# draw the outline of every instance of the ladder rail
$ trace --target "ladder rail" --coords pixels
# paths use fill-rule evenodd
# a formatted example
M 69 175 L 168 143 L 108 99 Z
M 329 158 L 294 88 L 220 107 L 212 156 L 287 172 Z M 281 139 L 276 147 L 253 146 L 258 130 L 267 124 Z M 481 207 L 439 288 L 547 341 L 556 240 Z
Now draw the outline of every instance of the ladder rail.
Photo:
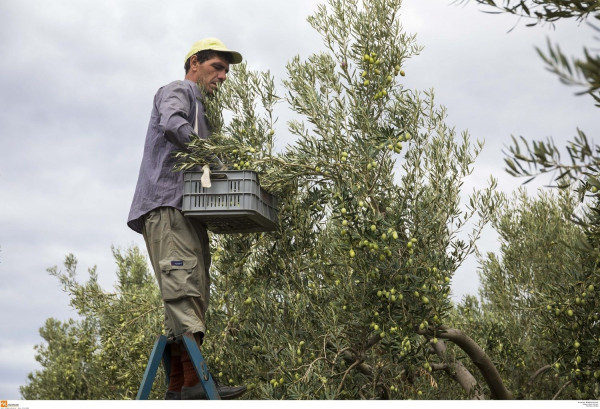
M 167 342 L 167 337 L 163 335 L 158 336 L 149 358 L 147 366 L 139 389 L 135 400 L 147 400 L 150 394 L 152 386 L 158 370 L 161 361 L 162 359 L 165 369 L 167 384 L 170 376 L 170 350 L 166 348 Z M 204 359 L 194 338 L 193 334 L 187 333 L 182 336 L 183 344 L 189 355 L 208 400 L 221 400 L 215 384 Z
M 150 355 L 146 369 L 137 395 L 136 400 L 147 400 L 149 396 L 161 359 L 162 358 L 166 348 L 167 340 L 166 336 L 160 335 L 157 339 Z
M 208 399 L 213 400 L 219 400 L 221 399 L 213 379 L 209 371 L 205 361 L 192 334 L 187 332 L 183 337 L 183 342 L 191 359 L 199 379 Z

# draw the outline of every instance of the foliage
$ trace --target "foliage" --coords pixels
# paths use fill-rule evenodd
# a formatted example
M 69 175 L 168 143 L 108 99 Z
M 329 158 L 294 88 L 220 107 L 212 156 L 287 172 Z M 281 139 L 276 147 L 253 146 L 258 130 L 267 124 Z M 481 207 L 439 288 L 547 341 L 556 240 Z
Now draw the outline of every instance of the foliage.
M 591 14 L 595 19 L 600 19 L 600 3 L 596 0 L 506 0 L 500 1 L 496 0 L 475 0 L 477 3 L 493 7 L 499 10 L 495 13 L 507 13 L 526 18 L 536 19 L 537 21 L 527 25 L 532 26 L 542 22 L 555 22 L 562 19 L 574 18 L 581 21 L 587 19 Z
M 585 47 L 584 52 L 585 59 L 569 59 L 563 54 L 558 45 L 554 46 L 548 41 L 548 55 L 537 49 L 538 53 L 544 61 L 550 71 L 557 75 L 564 84 L 583 87 L 584 91 L 579 92 L 580 95 L 587 94 L 591 96 L 596 102 L 596 106 L 600 108 L 600 55 L 594 55 Z M 600 21 L 600 5 L 598 16 Z
M 124 251 L 113 249 L 117 267 L 117 284 L 114 292 L 106 292 L 100 288 L 95 268 L 90 270 L 88 282 L 82 283 L 77 282 L 77 261 L 73 255 L 68 255 L 64 261 L 65 273 L 54 267 L 48 271 L 59 279 L 73 306 L 81 318 L 78 322 L 72 319 L 62 323 L 50 317 L 39 333 L 46 343 L 36 346 L 36 359 L 43 369 L 29 375 L 27 385 L 21 387 L 21 393 L 24 399 L 49 400 L 61 399 L 76 400 L 132 399 L 137 393 L 148 358 L 157 335 L 162 332 L 162 302 L 153 276 L 149 273 L 145 257 L 134 247 Z M 161 395 L 160 385 L 165 385 L 162 371 L 157 378 L 152 396 L 156 398 Z
M 507 374 L 508 384 L 520 397 L 531 399 L 552 399 L 563 385 L 572 385 L 559 395 L 561 399 L 575 399 L 598 398 L 600 391 L 600 355 L 599 304 L 596 290 L 600 284 L 600 275 L 596 269 L 596 260 L 587 253 L 581 251 L 580 244 L 586 241 L 584 229 L 570 221 L 577 207 L 577 198 L 566 189 L 555 194 L 544 192 L 532 199 L 522 190 L 515 194 L 509 206 L 499 212 L 492 225 L 500 235 L 500 254 L 489 253 L 481 263 L 481 306 L 474 299 L 466 300 L 459 308 L 460 315 L 469 320 L 470 333 L 476 334 L 488 352 L 498 360 L 499 369 Z M 536 380 L 530 377 L 542 370 Z
M 492 188 L 473 193 L 467 205 L 461 204 L 462 180 L 471 173 L 481 144 L 472 145 L 467 133 L 459 137 L 444 124 L 445 109 L 436 107 L 432 92 L 419 93 L 405 89 L 402 83 L 404 61 L 419 51 L 412 36 L 402 33 L 398 20 L 400 0 L 377 0 L 366 2 L 331 0 L 308 20 L 322 35 L 328 52 L 312 55 L 305 62 L 296 57 L 289 63 L 286 98 L 277 97 L 269 73 L 252 73 L 243 65 L 235 68 L 230 79 L 206 108 L 216 133 L 214 139 L 193 141 L 188 152 L 179 153 L 181 170 L 212 162 L 215 154 L 232 167 L 258 170 L 263 186 L 279 197 L 279 230 L 269 234 L 215 237 L 213 299 L 208 317 L 210 330 L 204 347 L 210 368 L 229 383 L 248 382 L 254 399 L 292 399 L 429 398 L 467 397 L 453 381 L 432 375 L 437 358 L 430 356 L 430 339 L 445 337 L 439 329 L 452 309 L 449 296 L 451 278 L 466 256 L 472 253 L 481 230 L 500 200 Z M 289 122 L 289 130 L 297 139 L 280 154 L 272 152 L 274 134 L 273 106 L 283 98 L 301 119 Z M 458 235 L 471 221 L 474 227 L 467 241 Z M 220 108 L 230 111 L 231 121 L 224 121 Z
M 527 397 L 597 398 L 600 393 L 597 380 L 600 376 L 599 360 L 598 303 L 595 293 L 599 284 L 598 268 L 600 237 L 599 203 L 597 198 L 599 149 L 589 142 L 585 133 L 578 129 L 576 138 L 566 146 L 569 162 L 563 162 L 559 149 L 552 140 L 528 142 L 526 138 L 513 139 L 506 162 L 509 175 L 529 177 L 528 181 L 544 173 L 554 173 L 554 181 L 561 190 L 557 196 L 543 195 L 532 201 L 523 194 L 514 200 L 514 207 L 499 217 L 494 224 L 502 239 L 501 258 L 489 254 L 483 265 L 482 276 L 483 284 L 481 313 L 486 316 L 482 321 L 487 325 L 502 313 L 503 325 L 510 324 L 501 331 L 508 336 L 502 341 L 513 350 L 512 362 L 533 369 L 542 366 L 526 383 L 513 376 L 520 394 Z M 494 1 L 476 0 L 479 4 L 486 4 L 512 14 L 520 14 L 537 18 L 537 22 L 554 22 L 571 17 L 585 22 L 590 16 L 600 20 L 600 2 L 549 0 L 515 1 L 505 0 L 503 8 Z M 584 49 L 585 60 L 568 59 L 559 48 L 548 43 L 548 55 L 538 52 L 550 70 L 566 84 L 583 86 L 596 102 L 600 102 L 600 57 Z M 535 381 L 550 369 L 554 378 Z M 522 347 L 534 352 L 528 354 Z

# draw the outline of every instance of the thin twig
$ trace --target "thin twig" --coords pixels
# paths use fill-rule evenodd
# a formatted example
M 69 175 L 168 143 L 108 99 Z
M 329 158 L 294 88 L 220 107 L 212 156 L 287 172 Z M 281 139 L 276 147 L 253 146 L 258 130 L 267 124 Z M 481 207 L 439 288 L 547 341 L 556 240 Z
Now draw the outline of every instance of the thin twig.
M 564 390 L 568 386 L 573 382 L 570 380 L 569 380 L 561 387 L 553 397 L 552 400 L 556 400 L 559 396 Z
M 343 377 L 341 381 L 339 387 L 338 385 L 337 395 L 339 395 L 344 384 L 346 377 L 353 368 L 361 364 L 362 362 L 362 360 L 356 360 L 345 372 Z
M 528 388 L 532 388 L 531 387 L 536 378 L 548 370 L 551 369 L 551 365 L 548 364 L 538 369 L 530 378 L 527 383 Z

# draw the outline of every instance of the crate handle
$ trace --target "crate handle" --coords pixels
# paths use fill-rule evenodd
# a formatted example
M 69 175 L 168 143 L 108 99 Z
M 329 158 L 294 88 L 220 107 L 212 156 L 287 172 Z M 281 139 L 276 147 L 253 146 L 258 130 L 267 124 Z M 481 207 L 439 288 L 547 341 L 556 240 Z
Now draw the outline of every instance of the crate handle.
M 211 171 L 211 175 L 210 173 L 211 179 L 228 179 L 228 174 L 225 172 L 227 171 Z

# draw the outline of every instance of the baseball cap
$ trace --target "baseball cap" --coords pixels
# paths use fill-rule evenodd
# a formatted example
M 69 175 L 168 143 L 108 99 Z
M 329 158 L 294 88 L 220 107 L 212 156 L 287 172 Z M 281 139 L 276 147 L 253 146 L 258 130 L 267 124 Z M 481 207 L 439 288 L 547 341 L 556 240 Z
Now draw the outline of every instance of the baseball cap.
M 200 51 L 205 50 L 211 50 L 224 52 L 229 53 L 232 57 L 232 64 L 239 64 L 242 60 L 242 55 L 235 51 L 228 49 L 223 42 L 216 38 L 205 38 L 194 43 L 189 51 L 186 56 L 184 62 L 186 62 L 193 55 Z

